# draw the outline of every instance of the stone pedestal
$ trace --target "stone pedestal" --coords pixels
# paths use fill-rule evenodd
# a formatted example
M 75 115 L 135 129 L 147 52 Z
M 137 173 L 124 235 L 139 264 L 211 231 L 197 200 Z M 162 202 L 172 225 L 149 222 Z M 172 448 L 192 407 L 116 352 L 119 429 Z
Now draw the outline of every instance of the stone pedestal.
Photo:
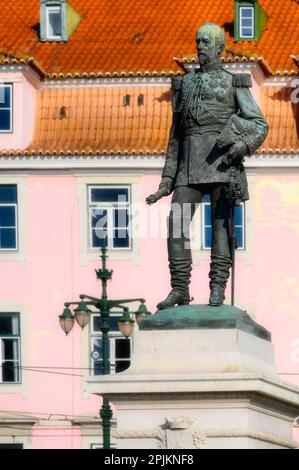
M 269 332 L 251 320 L 247 313 L 233 307 L 225 306 L 216 308 L 202 305 L 191 305 L 164 310 L 142 321 L 134 339 L 134 350 L 131 367 L 121 374 L 88 378 L 88 392 L 106 396 L 117 408 L 117 428 L 116 435 L 118 448 L 182 448 L 296 448 L 299 444 L 292 441 L 292 423 L 299 414 L 299 388 L 279 380 L 274 364 L 274 352 Z

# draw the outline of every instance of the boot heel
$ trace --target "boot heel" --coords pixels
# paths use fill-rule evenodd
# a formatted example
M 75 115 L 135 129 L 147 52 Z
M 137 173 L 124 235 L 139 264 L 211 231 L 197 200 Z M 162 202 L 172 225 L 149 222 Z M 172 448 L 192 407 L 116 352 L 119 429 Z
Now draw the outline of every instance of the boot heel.
M 188 300 L 184 300 L 177 304 L 180 305 L 189 305 L 191 301 L 192 302 L 194 299 L 194 297 L 189 298 Z
M 178 302 L 179 307 L 181 305 L 189 305 L 189 300 L 183 300 L 185 301 Z

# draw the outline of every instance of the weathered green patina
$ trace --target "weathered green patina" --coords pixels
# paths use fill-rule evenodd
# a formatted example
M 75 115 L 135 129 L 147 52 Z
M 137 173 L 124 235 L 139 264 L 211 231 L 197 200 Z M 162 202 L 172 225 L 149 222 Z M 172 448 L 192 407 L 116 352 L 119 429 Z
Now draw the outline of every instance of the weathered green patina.
M 164 300 L 158 303 L 157 308 L 161 310 L 177 305 L 185 305 L 190 303 L 189 285 L 191 276 L 192 262 L 189 228 L 191 221 L 198 205 L 206 194 L 210 195 L 211 203 L 211 268 L 209 274 L 211 292 L 209 302 L 210 306 L 219 306 L 223 304 L 227 282 L 231 267 L 232 277 L 231 304 L 234 305 L 234 255 L 236 246 L 234 206 L 249 199 L 247 180 L 243 163 L 244 157 L 254 154 L 267 137 L 268 125 L 259 107 L 250 93 L 252 82 L 249 74 L 234 74 L 224 67 L 220 57 L 224 49 L 226 39 L 225 32 L 218 24 L 204 23 L 197 32 L 196 39 L 199 66 L 182 77 L 174 79 L 172 84 L 173 96 L 173 122 L 170 130 L 169 143 L 160 185 L 158 191 L 148 196 L 146 200 L 148 204 L 153 204 L 162 197 L 173 193 L 168 224 L 168 255 L 172 290 Z
M 154 315 L 146 317 L 141 321 L 139 326 L 140 330 L 148 330 L 199 329 L 237 329 L 242 330 L 268 341 L 271 341 L 271 335 L 269 331 L 251 319 L 247 312 L 235 307 L 227 305 L 223 305 L 216 308 L 209 305 L 189 304 L 176 307 L 172 307 L 157 311 Z

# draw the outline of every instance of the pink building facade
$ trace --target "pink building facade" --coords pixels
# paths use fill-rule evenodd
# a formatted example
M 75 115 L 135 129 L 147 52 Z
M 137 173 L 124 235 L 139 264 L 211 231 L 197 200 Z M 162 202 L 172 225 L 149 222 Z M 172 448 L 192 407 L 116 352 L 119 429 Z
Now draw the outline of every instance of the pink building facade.
M 0 133 L 0 205 L 2 209 L 0 263 L 0 329 L 2 372 L 0 379 L 0 444 L 22 444 L 24 448 L 90 448 L 102 445 L 98 398 L 88 394 L 85 378 L 99 371 L 91 356 L 92 351 L 99 347 L 99 333 L 93 320 L 82 332 L 77 325 L 67 337 L 61 331 L 58 320 L 66 301 L 77 301 L 82 293 L 99 297 L 101 293 L 94 271 L 100 267 L 99 250 L 94 232 L 93 217 L 100 217 L 94 210 L 106 210 L 111 233 L 108 268 L 113 270 L 113 280 L 108 285 L 108 295 L 115 298 L 144 297 L 150 311 L 155 313 L 155 305 L 169 292 L 169 280 L 166 244 L 166 218 L 169 211 L 170 196 L 151 207 L 145 206 L 145 198 L 158 187 L 166 154 L 153 144 L 163 138 L 164 131 L 154 139 L 150 151 L 138 151 L 140 132 L 135 124 L 130 128 L 133 150 L 128 151 L 115 144 L 121 128 L 125 136 L 127 127 L 120 122 L 144 116 L 143 132 L 153 132 L 151 117 L 160 130 L 171 117 L 170 99 L 156 98 L 170 92 L 171 76 L 107 78 L 45 78 L 32 62 L 15 56 L 3 60 L 0 66 L 0 87 L 9 86 L 9 95 L 4 96 L 2 109 L 9 109 L 12 126 Z M 253 81 L 252 93 L 270 121 L 271 140 L 262 152 L 246 159 L 250 198 L 240 213 L 239 227 L 243 248 L 236 252 L 236 306 L 243 308 L 272 334 L 277 369 L 282 380 L 299 385 L 299 274 L 298 251 L 299 227 L 299 148 L 290 144 L 290 134 L 298 133 L 298 110 L 296 88 L 299 82 L 299 72 L 280 76 L 268 76 L 260 63 L 249 60 L 226 61 L 225 66 L 234 73 L 246 72 L 251 74 Z M 203 204 L 198 210 L 192 227 L 193 265 L 191 293 L 197 303 L 207 303 L 209 259 L 208 238 L 208 222 Z M 81 132 L 81 141 L 91 139 L 92 124 L 86 137 L 80 122 L 93 119 L 89 108 L 93 106 L 109 110 L 111 122 L 116 119 L 116 128 L 112 124 L 107 139 L 113 152 L 61 148 L 62 142 Z M 113 194 L 125 194 L 124 210 L 130 212 L 129 236 L 121 241 L 112 236 L 120 225 L 113 219 L 115 207 L 113 196 L 106 190 L 113 190 Z M 122 338 L 115 331 L 111 340 L 112 363 L 121 368 L 126 361 L 125 344 L 116 342 Z M 274 89 L 289 90 L 293 95 L 286 112 L 268 97 Z M 299 423 L 294 422 L 294 440 L 299 443 Z M 137 108 L 135 97 L 142 96 L 143 103 Z M 95 101 L 87 101 L 87 89 Z M 80 93 L 86 93 L 80 106 Z M 230 285 L 225 302 L 229 303 Z M 67 123 L 75 116 L 73 125 Z M 278 137 L 283 144 L 277 146 Z

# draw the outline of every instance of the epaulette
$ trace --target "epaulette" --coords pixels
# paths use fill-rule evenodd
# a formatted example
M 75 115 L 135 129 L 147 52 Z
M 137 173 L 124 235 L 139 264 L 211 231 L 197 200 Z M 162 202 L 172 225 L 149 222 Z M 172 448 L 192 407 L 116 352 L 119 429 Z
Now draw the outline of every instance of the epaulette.
M 171 88 L 174 92 L 179 90 L 181 87 L 183 76 L 176 76 L 171 78 Z
M 234 74 L 232 82 L 232 85 L 235 87 L 244 87 L 248 88 L 252 87 L 252 82 L 251 75 L 247 73 L 241 73 L 239 74 Z

